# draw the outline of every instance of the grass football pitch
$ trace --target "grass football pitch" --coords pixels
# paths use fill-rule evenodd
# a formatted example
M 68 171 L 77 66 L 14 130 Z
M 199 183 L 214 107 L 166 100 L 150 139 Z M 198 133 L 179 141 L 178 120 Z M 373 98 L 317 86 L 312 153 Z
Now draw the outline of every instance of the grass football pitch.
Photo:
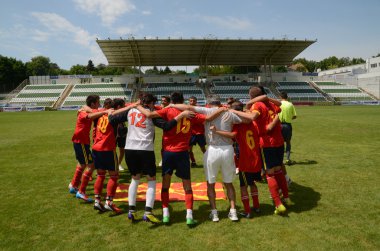
M 0 204 L 1 239 L 0 250 L 122 250 L 311 250 L 380 250 L 380 195 L 379 191 L 380 165 L 380 106 L 331 106 L 327 107 L 297 107 L 298 118 L 294 122 L 292 158 L 298 163 L 287 168 L 294 183 L 290 187 L 290 197 L 294 203 L 286 217 L 272 214 L 274 210 L 266 183 L 258 183 L 261 206 L 261 214 L 255 214 L 253 219 L 241 219 L 236 224 L 227 219 L 228 201 L 217 201 L 221 222 L 215 223 L 208 220 L 209 206 L 206 201 L 194 203 L 194 216 L 200 222 L 195 228 L 187 228 L 185 221 L 185 202 L 171 202 L 171 225 L 154 225 L 144 222 L 130 223 L 126 214 L 115 216 L 108 213 L 99 214 L 92 208 L 92 204 L 86 204 L 70 195 L 67 188 L 75 168 L 75 160 L 71 140 L 76 118 L 75 112 L 44 112 L 0 113 L 0 182 L 2 188 Z M 203 167 L 192 168 L 192 181 L 204 181 Z M 157 131 L 156 140 L 156 156 L 160 156 L 161 132 Z M 242 209 L 239 193 L 238 179 L 234 179 L 238 208 Z M 154 213 L 162 219 L 161 203 L 156 201 Z M 119 182 L 129 182 L 130 177 L 127 171 L 123 171 Z M 196 146 L 196 160 L 201 165 L 202 155 Z M 93 183 L 89 183 L 88 194 L 93 197 Z M 138 209 L 142 212 L 145 203 L 138 203 Z M 122 208 L 127 210 L 127 203 L 117 203 Z M 160 168 L 156 179 L 161 182 Z M 174 177 L 173 182 L 180 182 Z

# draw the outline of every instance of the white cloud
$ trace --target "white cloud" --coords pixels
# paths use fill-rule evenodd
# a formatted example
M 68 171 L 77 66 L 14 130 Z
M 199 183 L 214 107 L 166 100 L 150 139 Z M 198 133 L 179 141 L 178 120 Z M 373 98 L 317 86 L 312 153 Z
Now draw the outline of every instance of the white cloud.
M 30 14 L 37 19 L 49 32 L 45 32 L 39 31 L 32 37 L 36 40 L 41 39 L 38 41 L 46 41 L 49 37 L 58 37 L 61 39 L 66 38 L 80 45 L 89 49 L 94 62 L 95 64 L 107 62 L 98 45 L 95 43 L 96 35 L 93 35 L 88 32 L 80 27 L 74 25 L 63 17 L 55 13 L 33 12 Z
M 77 6 L 80 9 L 91 14 L 95 14 L 100 17 L 104 25 L 109 26 L 113 24 L 117 18 L 127 12 L 130 12 L 136 9 L 136 6 L 129 0 L 72 0 Z
M 151 11 L 147 10 L 141 12 L 143 13 L 141 14 L 146 15 L 151 15 L 152 14 Z
M 206 16 L 202 16 L 203 20 L 209 23 L 211 23 L 221 27 L 233 30 L 241 30 L 252 29 L 253 25 L 249 20 L 245 20 L 232 17 L 226 17 Z
M 122 27 L 118 27 L 113 30 L 113 33 L 115 33 L 119 36 L 127 36 L 129 35 L 138 33 L 139 30 L 143 29 L 144 25 L 142 24 L 137 24 L 139 25 L 135 25 L 132 27 L 128 27 L 126 26 Z
M 35 30 L 32 35 L 32 39 L 36 41 L 43 42 L 47 41 L 50 37 L 50 33 L 39 30 Z

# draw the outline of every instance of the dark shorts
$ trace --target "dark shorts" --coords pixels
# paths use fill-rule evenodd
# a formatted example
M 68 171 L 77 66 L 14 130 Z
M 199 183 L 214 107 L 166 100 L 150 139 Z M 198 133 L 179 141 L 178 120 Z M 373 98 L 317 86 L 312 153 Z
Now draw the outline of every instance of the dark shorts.
M 116 152 L 117 151 L 99 151 L 93 150 L 93 152 L 92 152 L 95 168 L 98 169 L 113 171 L 118 171 L 118 158 Z
M 284 147 L 283 145 L 279 147 L 272 147 L 262 148 L 262 155 L 264 167 L 265 170 L 267 170 L 277 166 L 282 166 L 283 162 L 284 154 Z
M 254 183 L 254 181 L 262 181 L 261 172 L 254 172 L 256 173 L 248 172 L 239 172 L 240 187 L 247 186 L 252 186 Z
M 116 142 L 117 140 L 117 146 L 120 148 L 124 149 L 126 142 L 126 137 L 117 137 Z
M 74 148 L 75 152 L 76 158 L 81 165 L 85 165 L 93 163 L 93 160 L 90 148 L 90 145 L 77 143 L 73 143 Z
M 162 175 L 168 174 L 172 175 L 174 170 L 176 170 L 176 171 L 175 175 L 180 178 L 183 179 L 190 179 L 190 166 L 189 155 L 188 151 L 180 152 L 173 152 L 163 151 L 162 154 Z
M 290 141 L 292 137 L 292 125 L 288 123 L 282 123 L 281 126 L 282 131 L 282 135 L 285 141 Z
M 203 134 L 200 134 L 196 135 L 192 135 L 190 141 L 189 145 L 192 146 L 196 145 L 197 144 L 201 147 L 205 146 L 206 144 L 205 135 Z
M 156 175 L 156 166 L 155 161 L 156 163 L 154 151 L 136 150 L 131 150 L 127 149 L 129 150 L 125 150 L 125 161 L 128 167 L 129 172 L 134 176 L 138 174 L 148 175 L 151 177 L 155 177 Z

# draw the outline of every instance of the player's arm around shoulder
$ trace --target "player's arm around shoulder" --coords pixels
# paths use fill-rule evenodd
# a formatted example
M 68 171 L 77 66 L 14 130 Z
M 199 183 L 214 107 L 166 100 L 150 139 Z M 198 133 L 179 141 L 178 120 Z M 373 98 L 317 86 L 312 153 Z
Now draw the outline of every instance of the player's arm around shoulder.
M 89 113 L 87 116 L 88 119 L 93 120 L 94 120 L 101 117 L 102 116 L 106 114 L 108 114 L 108 113 L 113 111 L 113 109 L 109 109 L 107 110 L 96 112 Z
M 212 132 L 217 134 L 221 136 L 233 139 L 236 137 L 236 132 L 231 132 L 223 130 L 218 130 L 216 126 L 215 125 L 211 125 L 210 127 L 210 131 L 212 131 Z
M 205 120 L 209 122 L 210 121 L 214 120 L 215 119 L 223 113 L 229 110 L 227 109 L 229 108 L 223 107 L 219 107 L 219 108 L 210 114 L 208 114 L 205 118 Z
M 240 118 L 241 118 L 243 123 L 247 123 L 251 122 L 256 119 L 259 115 L 260 114 L 256 111 L 255 110 L 251 111 L 246 111 L 246 112 L 234 110 L 231 110 L 229 111 L 236 115 Z
M 145 117 L 150 118 L 154 118 L 161 117 L 160 114 L 166 109 L 162 109 L 157 111 L 151 111 L 147 109 L 146 109 L 142 106 L 141 105 L 137 105 L 136 109 L 140 111 Z
M 182 111 L 186 110 L 195 111 L 194 108 L 194 106 L 183 104 L 171 104 L 167 107 L 170 107 L 175 108 Z
M 187 110 L 185 111 L 183 111 L 170 121 L 167 121 L 160 117 L 156 118 L 153 118 L 152 120 L 155 126 L 156 126 L 164 130 L 164 131 L 168 131 L 170 130 L 177 125 L 178 122 L 184 118 L 193 118 L 195 115 L 195 113 Z

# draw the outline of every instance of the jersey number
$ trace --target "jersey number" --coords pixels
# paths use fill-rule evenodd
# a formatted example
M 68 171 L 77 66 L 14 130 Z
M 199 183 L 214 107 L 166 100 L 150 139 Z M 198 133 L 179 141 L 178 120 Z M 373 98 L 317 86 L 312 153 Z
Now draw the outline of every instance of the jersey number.
M 181 132 L 185 134 L 189 132 L 191 123 L 190 122 L 187 118 L 183 118 L 182 120 L 177 123 L 177 127 L 176 134 L 179 134 Z
M 247 130 L 246 135 L 246 140 L 247 144 L 251 150 L 254 149 L 255 145 L 253 134 L 254 133 L 250 130 Z
M 144 123 L 146 119 L 147 118 L 143 115 L 145 114 L 139 113 L 134 112 L 128 115 L 131 117 L 131 125 L 133 125 L 137 127 L 146 128 L 146 125 Z M 140 120 L 136 121 L 135 120 L 136 120 L 136 115 L 137 113 L 137 118 Z M 136 122 L 136 125 L 135 123 Z
M 98 122 L 98 127 L 99 131 L 103 133 L 103 135 L 106 131 L 107 127 L 109 123 L 108 116 L 104 116 L 100 118 Z

